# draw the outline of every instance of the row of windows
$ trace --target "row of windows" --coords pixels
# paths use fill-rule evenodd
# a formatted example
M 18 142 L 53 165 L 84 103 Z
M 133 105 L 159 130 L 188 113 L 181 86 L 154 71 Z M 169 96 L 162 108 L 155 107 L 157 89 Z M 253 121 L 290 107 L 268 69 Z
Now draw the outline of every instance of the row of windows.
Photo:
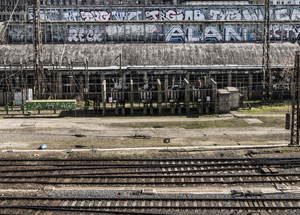
M 109 4 L 113 5 L 114 4 L 120 4 L 118 5 L 129 4 L 127 5 L 136 4 L 138 5 L 145 4 L 149 5 L 154 4 L 166 4 L 167 0 L 159 1 L 161 0 L 149 0 L 146 2 L 142 2 L 142 0 L 90 0 L 41 0 L 40 3 L 41 6 L 46 5 L 94 5 L 101 4 L 99 5 Z M 15 8 L 16 2 L 7 0 L 0 0 L 0 11 L 11 11 Z M 26 10 L 25 9 L 26 4 L 27 5 L 31 6 L 34 2 L 31 0 L 27 1 L 20 1 L 17 6 L 15 12 L 22 11 Z
M 94 5 L 98 4 L 96 1 L 97 0 L 80 0 L 82 1 L 76 0 L 44 0 L 39 3 L 42 5 L 79 5 Z M 140 0 L 119 0 L 116 2 L 120 5 L 127 3 L 128 5 L 133 4 L 142 4 L 142 1 Z M 106 4 L 110 4 L 113 5 L 115 1 L 111 0 L 98 0 L 98 1 L 100 5 Z M 160 2 L 159 2 L 156 0 L 150 0 L 146 3 L 149 4 L 156 4 L 160 3 L 164 4 L 165 2 L 166 1 Z

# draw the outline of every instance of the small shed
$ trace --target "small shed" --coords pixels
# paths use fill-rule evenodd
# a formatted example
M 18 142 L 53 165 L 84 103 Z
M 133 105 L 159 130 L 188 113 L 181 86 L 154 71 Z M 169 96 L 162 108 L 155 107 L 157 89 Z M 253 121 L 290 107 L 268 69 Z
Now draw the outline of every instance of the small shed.
M 229 92 L 230 93 L 229 100 L 230 110 L 237 110 L 239 107 L 239 89 L 235 87 L 226 87 L 226 88 Z
M 230 107 L 229 103 L 230 101 L 229 97 L 230 99 L 230 94 L 228 90 L 224 89 L 218 89 L 217 92 L 218 92 L 219 106 L 219 113 L 229 113 L 230 111 Z

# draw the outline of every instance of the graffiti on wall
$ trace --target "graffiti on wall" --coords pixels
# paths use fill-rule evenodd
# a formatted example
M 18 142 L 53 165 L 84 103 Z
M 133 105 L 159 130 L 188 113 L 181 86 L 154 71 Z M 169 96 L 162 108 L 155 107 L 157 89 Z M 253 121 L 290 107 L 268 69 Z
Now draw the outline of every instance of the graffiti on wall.
M 80 12 L 81 18 L 85 21 L 105 21 L 110 20 L 111 14 L 110 12 L 104 11 L 98 11 L 94 10 L 92 11 L 82 11 Z
M 178 41 L 185 42 L 212 41 L 248 41 L 252 40 L 247 28 L 243 28 L 235 30 L 232 26 L 226 26 L 223 32 L 213 27 L 208 27 L 204 30 L 202 34 L 198 34 L 193 27 L 188 27 L 185 29 L 183 29 L 179 26 L 174 26 L 170 29 L 166 29 L 166 33 L 164 35 L 164 41 L 169 42 L 173 42 Z M 124 26 L 118 26 L 110 27 L 106 28 L 106 32 L 104 29 L 83 29 L 69 28 L 68 31 L 67 42 L 102 42 L 106 33 L 107 36 L 112 35 L 119 33 L 119 35 L 124 35 L 124 30 L 127 32 L 131 32 L 131 34 L 138 35 L 143 35 L 144 33 L 153 35 L 157 39 L 157 34 L 161 34 L 162 39 L 162 29 L 153 25 L 149 25 L 145 29 L 143 25 L 126 25 L 126 29 L 124 29 Z
M 235 30 L 232 26 L 226 26 L 222 32 L 214 27 L 208 27 L 204 30 L 202 34 L 197 35 L 197 34 L 193 27 L 187 27 L 184 32 L 184 30 L 180 27 L 178 26 L 174 26 L 167 32 L 165 37 L 165 41 L 169 42 L 170 41 L 196 42 L 201 41 L 251 41 L 252 39 L 248 31 L 248 28 L 243 28 Z
M 33 103 L 27 103 L 26 107 L 28 111 L 29 110 L 34 110 L 49 109 L 53 109 L 51 108 L 63 110 L 64 109 L 76 109 L 76 103 L 74 102 L 53 102 L 45 103 L 35 102 Z
M 206 27 L 205 29 L 201 30 L 195 26 L 188 26 L 184 29 L 180 26 L 176 26 L 148 24 L 125 24 L 114 24 L 110 25 L 98 25 L 86 29 L 81 27 L 69 26 L 65 31 L 63 25 L 52 26 L 54 28 L 42 28 L 42 35 L 45 35 L 44 29 L 47 29 L 46 34 L 46 42 L 63 42 L 66 37 L 66 41 L 72 43 L 90 43 L 112 41 L 122 41 L 125 37 L 127 41 L 149 41 L 153 40 L 160 41 L 173 42 L 177 41 L 188 42 L 211 41 L 216 42 L 241 41 L 252 41 L 261 40 L 262 36 L 262 31 L 254 28 L 251 26 L 248 28 L 229 26 L 225 26 L 221 29 L 214 27 Z M 298 29 L 300 26 L 290 25 L 272 24 L 270 30 L 270 36 L 272 40 L 282 40 L 300 39 L 300 32 Z M 29 24 L 24 26 L 13 25 L 9 27 L 7 33 L 8 37 L 11 42 L 31 42 L 32 38 L 32 26 Z
M 70 28 L 68 30 L 68 34 L 67 41 L 70 42 L 102 42 L 103 40 L 103 35 L 99 29 L 86 29 L 80 28 L 82 29 Z
M 290 90 L 289 85 L 290 84 L 283 84 L 277 83 L 273 85 L 273 88 L 275 91 L 280 90 Z
M 162 34 L 162 28 L 154 25 L 126 25 L 124 29 L 124 25 L 110 25 L 105 28 L 102 26 L 98 29 L 70 28 L 68 30 L 67 41 L 70 42 L 102 42 L 105 36 L 107 37 L 117 35 L 123 36 L 129 32 L 134 35 L 144 35 L 144 33 L 149 34 Z M 157 39 L 157 35 L 153 36 Z
M 9 38 L 10 38 L 14 41 L 22 41 L 26 38 L 24 37 L 31 38 L 33 37 L 32 27 L 33 26 L 29 25 L 24 28 L 20 28 L 19 26 L 9 26 L 8 30 L 8 34 Z
M 250 20 L 264 20 L 264 6 L 244 6 L 226 6 L 228 7 L 220 6 L 184 6 L 176 8 L 168 7 L 154 8 L 150 10 L 147 8 L 141 8 L 131 12 L 132 8 L 123 8 L 124 11 L 115 10 L 114 8 L 100 8 L 96 7 L 90 10 L 83 8 L 42 8 L 40 14 L 41 20 L 50 21 L 58 21 L 62 20 L 71 21 L 94 21 L 101 20 L 99 21 L 117 20 L 121 21 L 126 20 Z M 276 6 L 271 6 L 270 11 L 270 16 L 271 20 L 300 20 L 300 6 L 283 6 L 280 5 Z M 32 8 L 28 8 L 28 20 L 33 20 L 33 15 Z
M 145 15 L 146 19 L 153 20 L 184 20 L 185 16 L 184 12 L 178 13 L 174 10 L 169 10 L 164 13 L 164 12 L 157 10 L 154 10 L 150 11 L 145 11 Z

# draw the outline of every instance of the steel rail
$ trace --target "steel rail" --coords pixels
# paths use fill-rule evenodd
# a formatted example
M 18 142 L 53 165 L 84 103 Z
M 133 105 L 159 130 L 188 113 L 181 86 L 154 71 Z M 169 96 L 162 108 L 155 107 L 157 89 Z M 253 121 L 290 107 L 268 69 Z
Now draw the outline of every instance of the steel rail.
M 84 210 L 81 208 L 87 208 L 85 209 L 92 208 L 90 209 L 103 208 L 111 208 L 115 209 L 119 208 L 126 209 L 146 209 L 144 208 L 151 209 L 184 209 L 182 210 L 189 209 L 225 209 L 229 210 L 236 209 L 250 209 L 279 210 L 296 210 L 300 209 L 300 206 L 275 206 L 277 207 L 269 206 L 236 206 L 37 206 L 35 205 L 31 206 L 9 205 L 0 205 L 0 208 L 16 208 L 43 210 L 51 210 L 53 209 L 58 210 L 58 209 L 65 210 L 70 210 L 84 212 L 93 212 L 91 211 L 93 210 Z M 158 213 L 144 213 L 147 214 L 160 214 Z M 94 212 L 105 212 L 103 211 L 93 211 Z M 138 214 L 142 213 L 136 212 L 134 213 Z
M 242 197 L 220 198 L 216 198 L 210 199 L 212 198 L 196 197 L 191 197 L 187 198 L 181 197 L 173 197 L 169 198 L 161 197 L 24 197 L 0 196 L 0 200 L 45 200 L 43 201 L 49 200 L 49 201 L 53 200 L 70 201 L 102 201 L 100 200 L 108 201 L 112 200 L 115 201 L 119 200 L 120 201 L 213 201 L 266 201 L 299 201 L 299 198 L 285 198 L 287 197 L 281 198 L 260 198 L 246 197 L 248 198 Z
M 117 176 L 111 175 L 94 175 L 84 174 L 80 175 L 76 174 L 67 174 L 63 175 L 59 174 L 45 175 L 0 175 L 0 178 L 120 178 L 118 179 L 127 178 L 172 178 L 176 177 L 185 178 L 216 178 L 220 177 L 225 178 L 231 177 L 229 178 L 236 177 L 270 177 L 300 176 L 300 173 L 266 173 L 264 174 L 212 174 L 204 174 L 202 175 L 198 174 L 182 175 L 162 175 L 164 174 L 156 175 L 119 175 L 121 176 L 115 175 Z
M 89 167 L 87 166 L 91 166 L 87 164 L 85 167 L 65 168 L 52 168 L 32 169 L 19 169 L 5 170 L 1 170 L 0 173 L 9 172 L 19 172 L 40 171 L 47 171 L 68 170 L 82 170 L 93 169 L 97 169 L 102 168 L 100 169 L 115 168 L 162 168 L 183 167 L 201 167 L 214 166 L 212 167 L 219 166 L 250 166 L 259 165 L 263 166 L 270 165 L 284 165 L 291 166 L 295 165 L 293 163 L 289 162 L 286 163 L 212 163 L 206 164 L 208 163 L 200 164 L 156 164 L 150 165 L 152 164 L 142 165 L 109 165 L 101 166 L 103 165 L 98 165 L 94 167 Z M 298 163 L 294 163 L 300 166 L 300 161 L 299 164 Z
M 141 174 L 157 174 L 182 173 L 208 172 L 225 171 L 230 171 L 245 170 L 243 171 L 250 170 L 258 170 L 262 168 L 260 167 L 252 167 L 250 168 L 220 168 L 208 169 L 190 170 L 174 170 L 168 171 L 170 170 L 164 171 L 151 171 L 127 172 L 109 172 L 101 173 L 103 172 L 97 173 L 91 173 L 73 174 L 58 174 L 61 176 L 83 175 L 104 175 L 102 174 L 109 175 L 121 175 L 132 174 L 136 175 Z M 51 176 L 54 174 L 49 174 L 47 175 L 42 175 L 45 176 Z M 15 175 L 10 175 L 13 176 Z M 1 178 L 1 174 L 0 176 Z
M 219 181 L 176 181 L 172 182 L 168 181 L 158 181 L 160 182 L 154 181 L 149 181 L 145 182 L 137 181 L 133 181 L 119 182 L 115 181 L 101 182 L 79 181 L 57 182 L 56 180 L 55 182 L 45 181 L 0 181 L 0 184 L 62 184 L 93 185 L 117 185 L 115 184 L 122 185 L 146 185 L 144 184 L 151 185 L 165 185 L 167 184 L 172 185 L 193 184 L 191 185 L 200 184 L 271 184 L 281 182 L 295 183 L 299 183 L 299 179 L 287 179 L 283 180 L 279 179 L 267 181 L 268 180 L 249 180 L 245 181 L 237 180 L 235 181 L 231 179 L 228 181 L 221 180 Z
M 300 160 L 299 156 L 294 158 L 286 157 L 282 157 L 280 158 L 170 158 L 148 159 L 42 159 L 44 158 L 38 159 L 23 159 L 25 160 L 17 159 L 0 159 L 0 161 L 13 161 L 17 162 L 20 161 L 24 162 L 29 161 L 64 161 L 62 162 L 71 161 L 121 161 L 170 161 L 230 161 L 249 160 L 247 161 L 256 160 Z
M 102 166 L 113 167 L 118 166 L 122 167 L 139 166 L 146 166 L 144 165 L 151 166 L 163 166 L 161 165 L 170 166 L 212 166 L 231 165 L 280 165 L 285 165 L 300 164 L 300 160 L 298 161 L 286 161 L 278 162 L 280 161 L 275 162 L 271 162 L 267 161 L 263 162 L 251 162 L 253 163 L 245 162 L 238 162 L 232 163 L 234 162 L 229 163 L 225 162 L 220 163 L 198 163 L 190 164 L 192 163 L 186 164 L 164 164 L 118 164 L 120 165 L 112 164 L 80 164 L 73 163 L 75 164 L 43 164 L 45 163 L 37 164 L 6 164 L 2 162 L 0 165 L 1 166 L 41 166 L 39 165 L 48 166 L 54 166 L 58 167 L 65 166 Z
M 104 213 L 123 214 L 136 214 L 155 215 L 173 215 L 175 214 L 157 213 L 142 212 L 124 211 L 116 211 L 98 210 L 90 210 L 80 209 L 75 206 L 65 207 L 63 209 L 61 205 L 61 207 L 43 206 L 31 206 L 13 205 L 0 205 L 0 208 L 6 208 L 19 209 L 38 210 L 43 210 L 62 211 L 81 212 L 85 212 L 101 213 L 106 214 Z

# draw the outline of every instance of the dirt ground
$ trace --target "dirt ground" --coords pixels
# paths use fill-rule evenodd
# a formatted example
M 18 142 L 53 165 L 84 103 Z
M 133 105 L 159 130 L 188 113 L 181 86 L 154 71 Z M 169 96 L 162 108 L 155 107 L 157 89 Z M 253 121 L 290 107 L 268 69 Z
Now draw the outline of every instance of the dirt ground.
M 103 149 L 116 148 L 153 147 L 180 146 L 211 146 L 234 145 L 255 145 L 278 144 L 289 144 L 290 131 L 284 129 L 284 117 L 274 115 L 256 116 L 252 116 L 244 115 L 245 118 L 250 117 L 259 119 L 262 123 L 253 124 L 249 124 L 242 118 L 238 118 L 231 115 L 224 116 L 213 116 L 197 118 L 173 117 L 132 117 L 120 118 L 116 117 L 98 118 L 18 118 L 0 119 L 0 149 L 37 149 L 40 145 L 45 144 L 51 149 L 68 149 L 75 148 L 75 145 L 82 145 L 85 149 L 94 148 L 99 148 Z M 170 144 L 162 142 L 166 138 L 170 138 Z M 75 137 L 76 134 L 86 135 L 84 137 Z M 162 126 L 160 129 L 153 126 Z

